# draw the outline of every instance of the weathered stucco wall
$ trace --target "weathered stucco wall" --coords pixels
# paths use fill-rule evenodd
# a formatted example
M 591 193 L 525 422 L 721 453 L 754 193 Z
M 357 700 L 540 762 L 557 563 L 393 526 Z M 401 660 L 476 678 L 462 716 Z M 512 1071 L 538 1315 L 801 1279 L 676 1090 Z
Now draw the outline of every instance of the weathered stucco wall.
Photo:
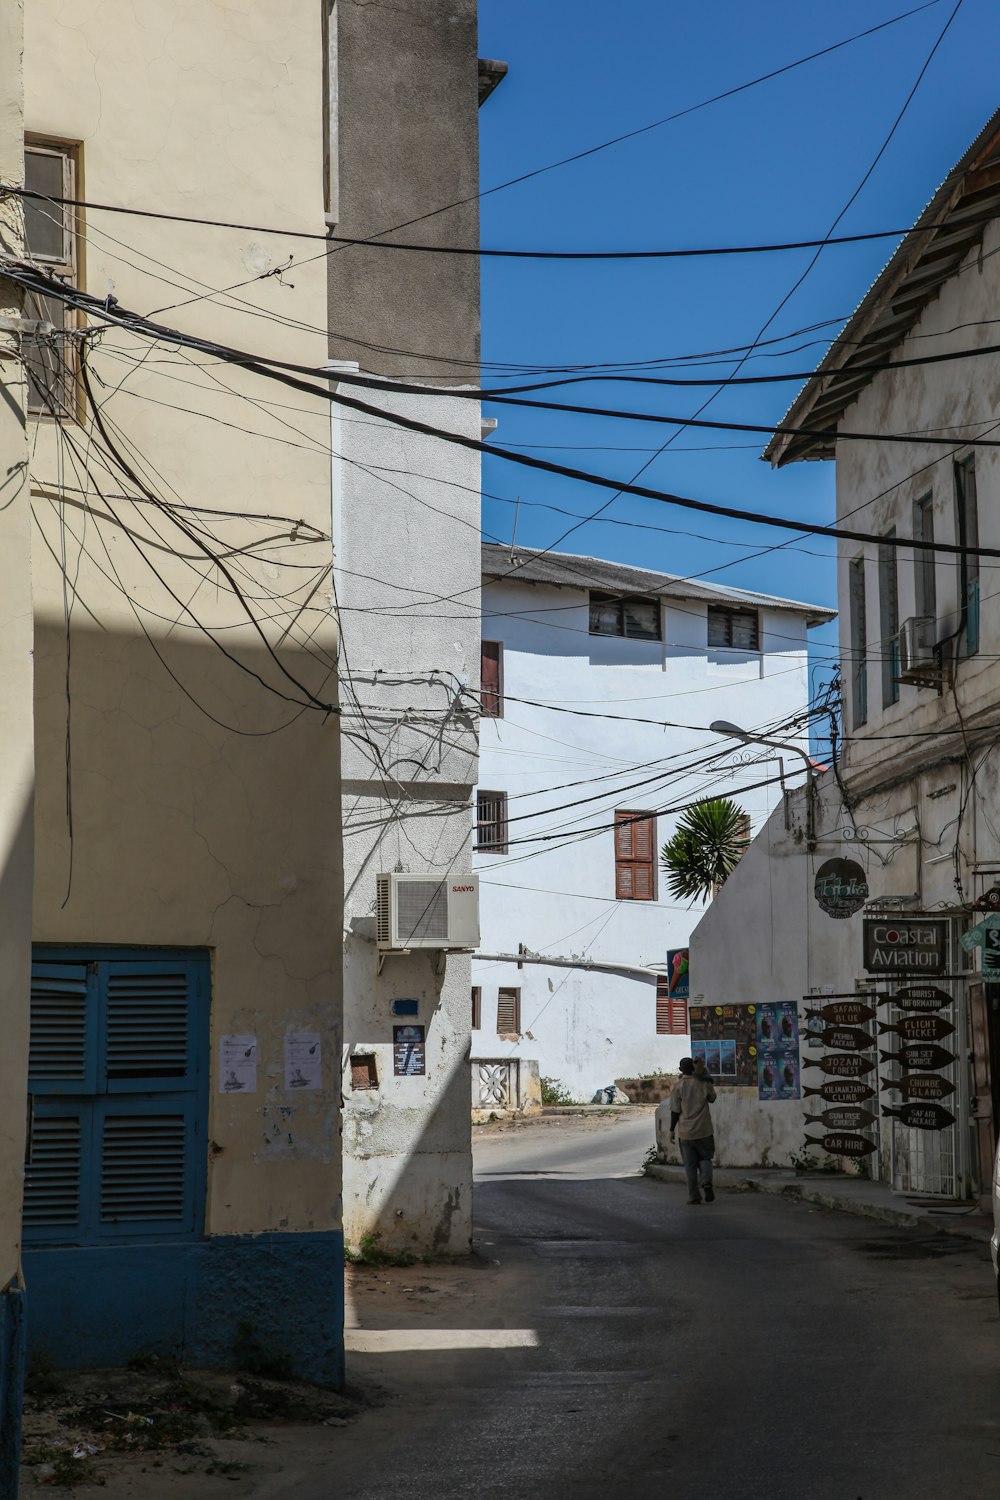
M 17 334 L 10 325 L 0 330 L 0 766 L 0 1028 L 3 1040 L 0 1050 L 0 1493 L 13 1495 L 17 1488 L 25 1350 L 24 1294 L 18 1278 L 27 1103 L 26 1092 L 31 939 L 33 747 L 30 513 L 24 409 L 25 389 Z M 19 184 L 23 173 L 23 6 L 14 2 L 0 9 L 0 181 Z M 14 256 L 24 253 L 17 201 L 9 197 L 0 202 L 0 248 Z M 0 315 L 7 323 L 23 314 L 22 298 L 13 283 L 0 277 Z
M 377 873 L 393 870 L 444 875 L 470 871 L 477 744 L 476 686 L 479 667 L 479 456 L 437 439 L 406 433 L 379 419 L 351 420 L 334 418 L 333 449 L 344 457 L 335 470 L 336 588 L 343 629 L 345 911 L 345 1236 L 352 1246 L 372 1232 L 395 1249 L 464 1254 L 470 1244 L 472 1176 L 469 1095 L 470 958 L 449 953 L 438 973 L 436 955 L 392 956 L 379 973 L 374 934 Z M 373 398 L 387 409 L 478 437 L 479 404 L 389 395 Z M 395 1077 L 392 1059 L 392 1026 L 410 1020 L 426 1027 L 426 1076 Z M 379 1088 L 351 1090 L 350 1054 L 375 1055 Z M 393 999 L 417 999 L 417 1016 L 393 1016 Z M 456 594 L 456 607 L 442 610 L 435 597 Z
M 1000 492 L 1000 456 L 994 448 L 963 448 L 962 435 L 985 435 L 996 414 L 1000 356 L 991 353 L 971 360 L 892 370 L 876 375 L 843 417 L 844 429 L 880 432 L 928 432 L 953 438 L 953 446 L 930 446 L 916 438 L 903 444 L 840 441 L 836 460 L 837 514 L 855 528 L 880 534 L 894 527 L 900 535 L 914 536 L 913 503 L 932 496 L 935 541 L 957 541 L 954 462 L 974 454 L 978 493 L 979 543 L 986 548 L 1000 545 L 997 497 Z M 847 781 L 859 790 L 885 776 L 887 742 L 897 770 L 917 771 L 931 756 L 949 752 L 960 728 L 950 690 L 940 697 L 934 688 L 900 685 L 898 702 L 883 706 L 882 665 L 885 649 L 880 629 L 877 544 L 842 548 L 838 576 L 841 654 L 846 664 L 851 658 L 848 573 L 852 559 L 864 554 L 867 589 L 868 722 L 847 744 L 844 766 Z M 1000 246 L 1000 222 L 987 225 L 981 246 L 970 253 L 959 272 L 944 283 L 899 348 L 900 358 L 921 357 L 991 344 L 1000 273 L 995 252 Z M 981 563 L 980 654 L 959 661 L 956 682 L 959 705 L 967 723 L 991 711 L 996 699 L 996 658 L 1000 648 L 1000 612 L 996 607 L 996 575 L 985 558 Z M 959 571 L 955 558 L 938 553 L 934 569 L 937 600 L 937 641 L 959 629 Z M 917 614 L 917 554 L 904 548 L 897 553 L 899 621 Z M 886 742 L 876 736 L 890 734 L 916 737 Z M 945 732 L 935 745 L 922 736 Z M 845 690 L 849 704 L 849 668 L 845 668 Z M 848 730 L 857 729 L 848 709 Z
M 335 233 L 348 237 L 397 239 L 411 244 L 479 245 L 477 0 L 421 0 L 417 3 L 382 5 L 359 0 L 335 0 L 339 61 L 339 209 Z M 331 353 L 337 359 L 358 360 L 366 371 L 418 379 L 475 381 L 479 354 L 479 264 L 476 256 L 439 256 L 351 246 L 329 256 Z M 423 217 L 454 203 L 456 207 L 432 217 Z M 408 223 L 397 235 L 384 233 Z
M 213 958 L 206 1226 L 209 1236 L 270 1235 L 270 1258 L 299 1234 L 340 1232 L 341 859 L 338 724 L 332 606 L 328 403 L 273 386 L 259 377 L 111 330 L 89 359 L 112 439 L 145 481 L 146 493 L 82 426 L 40 421 L 33 463 L 39 849 L 33 930 L 41 943 L 207 947 Z M 27 130 L 77 145 L 86 197 L 173 213 L 323 232 L 321 8 L 307 0 L 268 10 L 245 0 L 225 5 L 179 0 L 115 11 L 94 0 L 67 9 L 55 0 L 28 0 L 26 84 Z M 92 210 L 82 215 L 81 278 L 87 289 L 189 331 L 281 358 L 321 363 L 325 355 L 326 285 L 322 260 L 285 278 L 256 279 L 286 261 L 296 242 L 253 233 L 118 217 Z M 221 1095 L 217 1075 L 219 1036 L 248 1031 L 259 1037 L 258 1087 L 255 1095 Z M 322 1088 L 303 1098 L 285 1091 L 282 1054 L 285 1031 L 319 1031 L 324 1051 Z M 339 1270 L 333 1253 L 325 1278 L 335 1305 Z M 210 289 L 250 280 L 230 298 Z M 205 547 L 225 556 L 225 572 L 207 558 Z

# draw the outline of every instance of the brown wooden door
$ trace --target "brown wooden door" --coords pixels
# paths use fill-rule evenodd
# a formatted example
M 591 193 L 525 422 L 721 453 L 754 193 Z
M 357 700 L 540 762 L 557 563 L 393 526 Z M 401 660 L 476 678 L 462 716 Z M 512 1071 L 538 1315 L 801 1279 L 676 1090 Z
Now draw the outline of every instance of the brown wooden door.
M 968 986 L 972 1049 L 973 1117 L 978 1153 L 978 1176 L 981 1193 L 989 1193 L 996 1147 L 997 1131 L 996 1108 L 994 1088 L 994 1071 L 991 1043 L 991 1018 L 986 989 L 981 982 L 973 982 Z M 991 986 L 994 997 L 997 991 Z

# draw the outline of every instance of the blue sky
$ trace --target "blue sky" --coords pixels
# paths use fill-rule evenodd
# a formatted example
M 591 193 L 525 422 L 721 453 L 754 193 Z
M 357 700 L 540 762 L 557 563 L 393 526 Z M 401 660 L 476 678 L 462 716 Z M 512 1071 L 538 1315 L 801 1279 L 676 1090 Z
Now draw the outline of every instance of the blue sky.
M 507 247 L 635 249 L 822 237 L 866 172 L 952 10 L 955 0 L 940 0 L 915 16 L 741 95 L 482 201 L 482 244 Z M 480 54 L 509 62 L 509 75 L 481 112 L 481 186 L 490 186 L 697 102 L 912 8 L 905 0 L 839 0 L 836 5 L 787 0 L 723 0 L 697 5 L 645 0 L 480 0 Z M 749 258 L 583 264 L 483 261 L 483 360 L 547 364 L 630 361 L 718 350 L 750 343 L 805 267 L 812 251 Z M 1000 6 L 993 0 L 964 0 L 884 158 L 837 231 L 849 234 L 910 224 L 999 103 Z M 752 559 L 747 554 L 787 540 L 788 532 L 704 518 L 638 498 L 621 497 L 608 512 L 612 519 L 673 529 L 678 535 L 591 522 L 559 546 L 680 574 L 711 573 L 716 580 L 818 602 L 836 603 L 831 548 L 820 540 Z M 833 465 L 809 463 L 773 471 L 759 460 L 765 439 L 687 429 L 648 469 L 641 482 L 700 498 L 824 522 L 833 518 Z M 499 440 L 575 466 L 628 480 L 670 431 L 653 425 L 496 407 Z M 850 314 L 889 256 L 893 240 L 856 247 L 829 247 L 769 331 L 770 336 Z M 608 498 L 601 490 L 487 459 L 483 487 L 510 502 L 520 495 L 516 540 L 535 547 L 549 546 L 573 521 L 541 507 L 548 504 L 586 516 Z M 601 383 L 552 393 L 551 398 L 690 416 L 709 393 Z M 731 388 L 713 402 L 705 417 L 767 423 L 778 421 L 798 387 Z M 796 353 L 750 360 L 744 374 L 810 369 L 825 350 L 814 333 L 791 341 Z M 509 541 L 514 505 L 486 498 L 483 530 Z M 700 376 L 734 368 L 724 364 L 680 372 Z

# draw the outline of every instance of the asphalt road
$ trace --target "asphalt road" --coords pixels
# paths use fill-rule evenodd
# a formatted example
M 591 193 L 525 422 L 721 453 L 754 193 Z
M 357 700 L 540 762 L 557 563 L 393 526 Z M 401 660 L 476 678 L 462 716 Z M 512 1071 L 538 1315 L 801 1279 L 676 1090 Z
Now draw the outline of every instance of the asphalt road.
M 478 1270 L 459 1273 L 454 1292 L 411 1318 L 434 1347 L 352 1356 L 353 1378 L 383 1381 L 396 1395 L 341 1436 L 325 1487 L 297 1487 L 298 1500 L 459 1500 L 593 1500 L 618 1493 L 632 1500 L 704 1495 L 716 1500 L 984 1500 L 1000 1493 L 1000 1331 L 986 1248 L 975 1241 L 898 1229 L 769 1197 L 721 1192 L 713 1205 L 687 1206 L 684 1188 L 638 1177 L 635 1170 L 650 1140 L 651 1119 L 648 1115 L 611 1124 L 528 1129 L 476 1142 Z M 367 1323 L 400 1323 L 390 1292 L 385 1317 Z M 509 1347 L 467 1347 L 477 1336 Z

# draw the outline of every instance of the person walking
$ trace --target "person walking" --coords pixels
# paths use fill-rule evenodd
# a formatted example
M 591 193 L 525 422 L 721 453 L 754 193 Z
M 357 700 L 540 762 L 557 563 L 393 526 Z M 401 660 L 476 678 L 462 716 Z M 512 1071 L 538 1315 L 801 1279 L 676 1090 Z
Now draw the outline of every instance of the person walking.
M 714 1201 L 713 1173 L 714 1137 L 709 1105 L 717 1098 L 713 1082 L 700 1059 L 697 1064 L 691 1057 L 684 1057 L 679 1062 L 680 1077 L 670 1096 L 670 1141 L 678 1140 L 687 1178 L 689 1204 L 701 1204 L 703 1191 L 706 1204 Z

